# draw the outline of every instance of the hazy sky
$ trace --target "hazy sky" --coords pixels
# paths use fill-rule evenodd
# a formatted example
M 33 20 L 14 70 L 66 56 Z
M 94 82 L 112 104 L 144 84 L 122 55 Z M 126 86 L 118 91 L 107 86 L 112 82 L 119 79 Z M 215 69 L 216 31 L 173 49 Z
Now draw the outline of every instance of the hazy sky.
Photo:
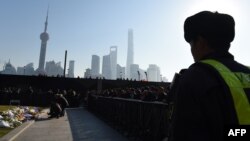
M 41 42 L 39 36 L 43 32 L 48 4 L 50 5 L 49 12 L 48 31 L 50 38 L 47 45 L 46 61 L 53 60 L 57 62 L 61 61 L 62 67 L 64 60 L 64 52 L 68 49 L 68 60 L 75 60 L 75 76 L 82 77 L 86 69 L 91 67 L 91 55 L 95 54 L 101 57 L 108 54 L 110 46 L 114 45 L 118 46 L 118 65 L 126 66 L 127 40 L 128 29 L 132 28 L 134 32 L 134 62 L 140 66 L 140 68 L 146 70 L 150 64 L 155 64 L 160 67 L 162 75 L 171 80 L 175 72 L 179 72 L 180 68 L 186 68 L 194 62 L 190 52 L 190 48 L 183 38 L 183 25 L 185 18 L 198 12 L 204 10 L 208 10 L 231 14 L 235 18 L 236 24 L 236 36 L 234 41 L 232 42 L 230 52 L 235 55 L 236 60 L 246 65 L 250 65 L 250 51 L 249 46 L 250 34 L 250 5 L 249 0 L 0 0 L 0 70 L 2 70 L 4 63 L 10 61 L 16 67 L 25 65 L 33 61 L 35 70 L 38 66 Z

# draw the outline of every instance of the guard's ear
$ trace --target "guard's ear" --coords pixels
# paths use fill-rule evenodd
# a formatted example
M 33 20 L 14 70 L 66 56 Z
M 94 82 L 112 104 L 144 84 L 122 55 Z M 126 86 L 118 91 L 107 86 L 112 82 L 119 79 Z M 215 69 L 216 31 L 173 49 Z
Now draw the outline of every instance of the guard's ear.
M 207 40 L 201 36 L 198 36 L 195 41 L 192 41 L 191 46 L 191 51 L 195 62 L 199 61 L 207 55 L 214 51 L 212 48 L 210 48 Z
M 208 43 L 206 39 L 201 36 L 198 36 L 196 39 L 196 43 L 203 48 L 208 46 Z
M 199 42 L 198 42 L 201 47 L 203 52 L 205 53 L 203 54 L 208 54 L 215 51 L 211 46 L 210 48 L 210 46 L 207 39 L 201 36 L 198 37 Z

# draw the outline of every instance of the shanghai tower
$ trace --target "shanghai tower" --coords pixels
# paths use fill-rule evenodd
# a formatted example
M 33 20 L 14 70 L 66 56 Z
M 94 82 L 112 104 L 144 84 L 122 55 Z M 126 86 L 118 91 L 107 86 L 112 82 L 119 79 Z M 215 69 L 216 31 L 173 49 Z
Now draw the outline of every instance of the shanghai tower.
M 49 34 L 47 33 L 48 17 L 48 11 L 47 9 L 47 14 L 45 24 L 44 32 L 40 34 L 41 44 L 40 54 L 39 61 L 39 66 L 37 70 L 37 73 L 40 74 L 45 74 L 45 72 L 44 68 L 45 62 L 46 50 L 47 42 L 49 39 Z
M 128 46 L 127 55 L 126 70 L 126 78 L 130 78 L 129 79 L 131 78 L 130 69 L 131 64 L 134 64 L 134 57 L 133 42 L 133 31 L 134 30 L 130 29 L 128 31 Z

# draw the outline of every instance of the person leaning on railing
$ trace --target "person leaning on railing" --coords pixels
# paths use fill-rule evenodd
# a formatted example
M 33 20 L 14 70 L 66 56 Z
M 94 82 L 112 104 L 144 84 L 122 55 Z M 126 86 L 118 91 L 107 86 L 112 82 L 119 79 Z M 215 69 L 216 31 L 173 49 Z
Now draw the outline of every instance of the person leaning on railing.
M 195 62 L 181 75 L 175 96 L 169 141 L 219 141 L 223 140 L 224 127 L 230 125 L 250 125 L 250 108 L 249 104 L 250 86 L 250 69 L 234 60 L 234 56 L 229 53 L 230 44 L 233 40 L 235 35 L 235 23 L 233 17 L 227 14 L 223 14 L 216 12 L 202 11 L 186 19 L 184 25 L 184 37 L 191 47 L 191 52 Z

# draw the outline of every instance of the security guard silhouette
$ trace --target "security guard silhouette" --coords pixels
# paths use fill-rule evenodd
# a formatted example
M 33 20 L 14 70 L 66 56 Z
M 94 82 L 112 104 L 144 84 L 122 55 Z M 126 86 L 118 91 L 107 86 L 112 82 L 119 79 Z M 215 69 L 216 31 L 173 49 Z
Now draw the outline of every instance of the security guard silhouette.
M 235 22 L 232 16 L 216 12 L 202 11 L 186 19 L 184 25 L 184 37 L 191 47 L 191 52 L 195 62 L 181 75 L 179 81 L 175 94 L 171 124 L 169 141 L 222 141 L 223 139 L 225 126 L 232 125 L 250 125 L 250 69 L 234 60 L 234 56 L 229 53 L 230 44 L 233 40 L 235 36 Z

